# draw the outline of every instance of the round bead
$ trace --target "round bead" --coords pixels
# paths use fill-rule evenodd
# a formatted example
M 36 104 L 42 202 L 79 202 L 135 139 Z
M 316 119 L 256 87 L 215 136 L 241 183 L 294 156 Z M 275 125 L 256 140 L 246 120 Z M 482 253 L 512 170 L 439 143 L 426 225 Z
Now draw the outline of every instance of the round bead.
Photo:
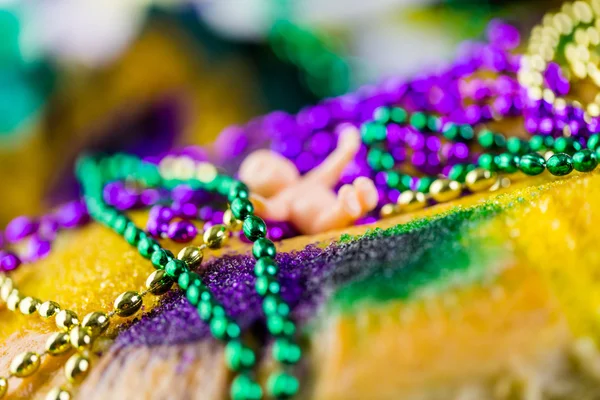
M 249 190 L 247 186 L 241 182 L 237 181 L 236 181 L 232 183 L 228 194 L 228 198 L 230 202 L 236 199 L 248 199 L 249 195 Z
M 240 220 L 243 220 L 254 212 L 254 207 L 249 199 L 245 199 L 237 198 L 230 203 L 232 212 L 235 217 Z
M 593 151 L 594 151 L 600 147 L 600 134 L 592 134 L 588 139 L 587 144 L 587 148 Z
M 513 173 L 517 171 L 517 167 L 519 158 L 513 154 L 507 153 L 502 153 L 495 157 L 495 162 L 499 170 L 506 173 Z M 484 167 L 486 169 L 490 169 L 485 167 Z
M 20 301 L 19 305 L 19 309 L 22 314 L 26 315 L 30 315 L 36 312 L 41 304 L 41 301 L 35 298 L 31 297 L 26 297 Z
M 174 281 L 172 277 L 168 276 L 164 270 L 157 270 L 152 273 L 146 280 L 146 286 L 149 292 L 154 295 L 161 295 L 167 293 L 173 285 Z
M 260 400 L 263 396 L 262 390 L 260 386 L 246 374 L 240 374 L 233 379 L 230 388 L 230 396 L 232 400 Z
M 69 336 L 71 345 L 78 350 L 82 350 L 88 347 L 92 344 L 93 338 L 90 330 L 86 328 L 79 326 L 75 326 L 70 332 Z
M 71 349 L 71 344 L 70 337 L 69 333 L 65 332 L 55 332 L 48 338 L 46 342 L 45 347 L 46 352 L 54 356 L 62 354 Z
M 17 289 L 13 289 L 13 290 L 8 297 L 6 301 L 6 305 L 8 309 L 12 311 L 16 311 L 18 308 L 21 298 L 20 294 Z
M 573 163 L 572 158 L 568 155 L 564 153 L 558 153 L 551 156 L 546 162 L 548 171 L 553 175 L 558 176 L 563 176 L 568 174 L 572 172 L 573 168 Z
M 0 298 L 5 301 L 7 300 L 9 296 L 12 292 L 14 288 L 14 286 L 13 282 L 11 278 L 5 278 L 0 288 Z
M 19 257 L 15 254 L 10 252 L 7 252 L 0 256 L 0 271 L 10 272 L 16 269 L 21 265 L 21 261 Z
M 178 259 L 175 259 L 171 260 L 166 264 L 165 271 L 168 275 L 172 277 L 177 279 L 181 274 L 187 270 L 186 266 L 184 262 Z
M 274 276 L 279 272 L 279 268 L 272 258 L 268 257 L 264 257 L 257 260 L 254 270 L 255 276 L 259 276 L 266 275 Z
M 596 154 L 592 151 L 588 149 L 584 149 L 576 152 L 572 157 L 574 169 L 581 172 L 589 172 L 595 169 L 598 164 L 598 160 Z
M 266 238 L 260 238 L 254 242 L 252 249 L 253 256 L 258 259 L 265 257 L 269 257 L 274 258 L 276 254 L 276 249 L 274 243 L 270 240 Z
M 231 341 L 226 345 L 224 354 L 225 358 L 227 364 L 231 370 L 236 371 L 240 370 L 244 368 L 248 368 L 252 367 L 255 363 L 255 356 L 254 352 L 250 349 L 244 346 L 238 341 Z
M 87 328 L 91 333 L 92 337 L 96 337 L 107 329 L 109 325 L 110 321 L 107 313 L 95 311 L 88 314 L 84 317 L 81 324 L 83 328 Z
M 408 190 L 401 193 L 397 200 L 397 203 L 401 211 L 406 212 L 414 211 L 422 208 L 426 206 L 427 202 L 425 195 L 423 193 L 416 191 Z
M 132 315 L 136 313 L 141 307 L 143 303 L 143 300 L 139 293 L 135 291 L 127 291 L 118 296 L 114 303 L 114 308 L 117 315 L 123 317 L 127 317 Z
M 481 168 L 477 168 L 466 175 L 465 182 L 468 189 L 473 192 L 478 192 L 486 190 L 493 186 L 497 179 L 496 173 Z
M 70 392 L 64 389 L 60 388 L 53 388 L 47 395 L 45 399 L 46 400 L 71 400 L 72 396 Z
M 203 260 L 203 248 L 196 246 L 189 246 L 185 247 L 178 253 L 177 258 L 186 263 L 190 269 L 195 269 L 200 266 Z
M 68 380 L 73 383 L 77 383 L 82 381 L 88 373 L 91 366 L 90 361 L 88 358 L 80 354 L 75 354 L 69 358 L 65 365 L 65 375 Z
M 173 254 L 168 250 L 163 249 L 159 249 L 159 250 L 154 251 L 151 257 L 151 261 L 153 265 L 156 269 L 164 269 L 168 262 L 174 258 Z
M 191 222 L 186 220 L 180 220 L 169 223 L 167 232 L 167 236 L 172 240 L 178 243 L 186 243 L 192 241 L 196 237 L 197 233 L 197 229 L 195 225 Z
M 44 301 L 38 308 L 38 312 L 41 317 L 45 318 L 49 318 L 57 314 L 60 310 L 60 306 L 56 302 L 50 301 Z
M 275 398 L 282 398 L 291 397 L 298 393 L 299 388 L 299 384 L 298 380 L 294 376 L 284 373 L 273 373 L 269 378 L 267 382 L 267 386 L 271 395 Z
M 432 184 L 430 188 L 430 193 L 433 199 L 438 202 L 446 202 L 455 199 L 459 197 L 461 193 L 461 187 L 460 183 L 451 180 L 443 179 L 436 179 Z
M 186 271 L 179 276 L 178 281 L 178 285 L 179 285 L 181 289 L 186 290 L 190 285 L 194 285 L 199 287 L 201 285 L 201 281 L 200 277 L 197 273 L 189 271 Z
M 15 376 L 20 378 L 29 376 L 36 372 L 40 365 L 40 357 L 37 353 L 33 352 L 25 352 L 16 356 L 12 361 L 9 368 L 11 374 Z
M 211 249 L 217 249 L 221 248 L 228 237 L 227 228 L 223 225 L 216 225 L 212 226 L 204 232 L 203 239 L 206 245 Z
M 542 173 L 545 169 L 546 162 L 543 156 L 537 153 L 530 153 L 522 156 L 519 161 L 519 169 L 524 173 L 531 176 L 538 175 Z
M 243 223 L 243 231 L 245 236 L 251 241 L 255 241 L 266 236 L 266 225 L 262 219 L 256 216 L 252 215 L 246 218 Z
M 398 214 L 399 212 L 399 208 L 398 206 L 394 204 L 389 203 L 382 206 L 380 212 L 380 216 L 382 219 L 389 218 Z
M 230 210 L 232 209 L 228 209 L 224 212 L 223 217 L 223 222 L 229 231 L 236 231 L 240 229 L 242 225 L 242 221 L 238 220 L 233 214 L 234 213 Z
M 1 398 L 7 393 L 8 389 L 8 382 L 6 378 L 2 377 L 0 377 L 0 398 Z
M 60 310 L 56 315 L 55 320 L 56 326 L 60 329 L 64 331 L 70 330 L 73 327 L 79 324 L 79 320 L 77 316 L 73 311 L 67 310 Z
M 480 167 L 485 169 L 488 170 L 493 171 L 497 170 L 498 166 L 497 166 L 495 157 L 494 156 L 490 154 L 484 153 L 479 157 L 477 162 Z

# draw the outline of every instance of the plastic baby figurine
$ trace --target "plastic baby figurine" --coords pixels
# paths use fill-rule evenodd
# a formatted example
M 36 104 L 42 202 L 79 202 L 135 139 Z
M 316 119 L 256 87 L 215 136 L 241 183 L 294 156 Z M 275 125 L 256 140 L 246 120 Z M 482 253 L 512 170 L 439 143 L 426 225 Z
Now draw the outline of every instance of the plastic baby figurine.
M 358 177 L 353 183 L 342 186 L 337 194 L 333 190 L 344 169 L 354 158 L 360 147 L 360 135 L 354 126 L 348 126 L 342 132 L 338 140 L 337 148 L 319 165 L 302 177 L 294 164 L 284 157 L 270 150 L 258 150 L 252 153 L 243 161 L 239 171 L 240 179 L 247 184 L 251 191 L 257 214 L 264 218 L 279 221 L 290 221 L 302 234 L 312 234 L 345 227 L 375 208 L 378 201 L 378 193 L 372 180 L 365 177 Z

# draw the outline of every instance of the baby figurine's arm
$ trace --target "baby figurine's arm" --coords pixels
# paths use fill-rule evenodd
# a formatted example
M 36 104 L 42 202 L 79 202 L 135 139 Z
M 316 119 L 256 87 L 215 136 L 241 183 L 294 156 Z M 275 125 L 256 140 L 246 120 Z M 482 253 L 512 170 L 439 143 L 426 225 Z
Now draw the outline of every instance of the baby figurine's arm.
M 321 164 L 305 175 L 302 179 L 308 182 L 312 181 L 317 182 L 328 187 L 333 188 L 339 180 L 342 173 L 345 168 L 354 158 L 360 147 L 360 136 L 358 131 L 354 126 L 348 125 L 341 133 L 338 142 L 337 147 Z
M 276 196 L 272 198 L 266 198 L 256 194 L 251 194 L 251 201 L 254 206 L 256 214 L 266 219 L 277 221 L 288 221 L 290 217 L 290 205 L 286 202 L 286 198 L 282 196 Z

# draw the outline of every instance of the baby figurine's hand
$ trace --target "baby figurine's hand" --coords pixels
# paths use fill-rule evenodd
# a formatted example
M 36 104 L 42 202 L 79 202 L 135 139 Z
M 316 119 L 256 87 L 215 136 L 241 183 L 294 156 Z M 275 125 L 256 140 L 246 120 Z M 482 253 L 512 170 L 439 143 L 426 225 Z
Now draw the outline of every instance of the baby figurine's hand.
M 255 151 L 246 157 L 240 166 L 239 173 L 240 179 L 255 193 L 267 198 L 273 196 L 286 188 L 296 184 L 299 179 L 299 173 L 294 164 L 284 157 L 270 150 L 261 149 Z
M 337 147 L 344 150 L 346 152 L 353 154 L 355 154 L 358 150 L 360 148 L 361 142 L 360 134 L 357 128 L 350 124 L 343 127 L 338 139 Z

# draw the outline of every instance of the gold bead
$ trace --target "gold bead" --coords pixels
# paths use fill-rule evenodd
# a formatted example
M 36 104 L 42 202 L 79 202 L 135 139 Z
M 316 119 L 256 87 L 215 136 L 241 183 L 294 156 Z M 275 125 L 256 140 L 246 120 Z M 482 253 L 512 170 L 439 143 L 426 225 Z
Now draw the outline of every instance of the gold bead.
M 65 375 L 71 383 L 77 383 L 81 381 L 85 378 L 88 373 L 91 366 L 90 360 L 86 357 L 80 354 L 75 354 L 69 358 L 65 365 Z
M 493 186 L 497 179 L 497 175 L 494 173 L 484 169 L 480 168 L 476 168 L 468 173 L 465 178 L 466 185 L 470 191 L 474 192 L 478 192 L 486 190 Z
M 398 207 L 394 204 L 388 203 L 383 206 L 380 211 L 380 216 L 382 219 L 391 217 L 396 215 L 400 212 L 399 211 Z
M 165 156 L 159 163 L 159 172 L 161 176 L 165 179 L 173 179 L 175 178 L 173 170 L 174 165 L 175 161 L 175 157 L 171 156 Z
M 13 290 L 14 289 L 14 285 L 12 279 L 7 277 L 2 284 L 0 288 L 0 298 L 5 301 L 6 301 Z
M 19 291 L 15 289 L 13 289 L 13 290 L 9 295 L 6 301 L 7 308 L 12 311 L 16 311 L 18 307 L 21 300 L 21 297 Z
M 239 220 L 235 218 L 231 210 L 232 209 L 227 209 L 224 214 L 223 217 L 223 222 L 227 228 L 231 231 L 236 231 L 242 228 L 242 221 Z
M 118 296 L 114 303 L 114 306 L 116 314 L 122 317 L 127 317 L 132 315 L 136 313 L 141 307 L 143 303 L 142 296 L 141 298 L 140 294 L 134 291 L 127 291 Z
M 202 263 L 203 259 L 203 249 L 197 246 L 187 246 L 180 251 L 177 256 L 178 259 L 185 262 L 190 269 L 194 269 L 198 267 Z
M 26 315 L 30 315 L 36 312 L 40 306 L 41 302 L 40 300 L 32 297 L 24 297 L 19 304 L 19 309 L 22 314 Z
M 40 357 L 37 353 L 33 352 L 25 352 L 16 356 L 12 361 L 9 369 L 12 375 L 20 378 L 29 376 L 36 372 L 40 365 Z
M 227 228 L 223 225 L 214 225 L 204 232 L 203 238 L 206 245 L 211 249 L 220 249 L 228 237 L 227 232 Z
M 193 178 L 196 172 L 196 164 L 194 160 L 190 157 L 186 156 L 182 156 L 177 158 L 176 158 L 172 168 L 173 168 L 173 172 L 175 179 L 186 180 Z
M 56 315 L 55 320 L 56 326 L 60 329 L 64 331 L 68 331 L 73 327 L 79 324 L 79 320 L 77 316 L 73 311 L 69 310 L 60 310 Z
M 70 392 L 64 389 L 60 388 L 54 388 L 46 395 L 45 400 L 71 400 L 72 397 Z
M 92 344 L 93 340 L 92 334 L 90 329 L 79 326 L 75 326 L 70 332 L 69 336 L 71 345 L 76 349 L 80 351 L 88 347 Z
M 96 311 L 88 314 L 83 318 L 81 326 L 90 330 L 92 337 L 96 337 L 103 332 L 108 328 L 110 322 L 107 314 L 103 312 Z
M 8 381 L 6 378 L 2 377 L 0 377 L 0 398 L 1 398 L 7 393 L 8 389 Z
M 397 203 L 399 207 L 402 212 L 408 212 L 417 210 L 422 208 L 426 206 L 427 202 L 426 198 L 424 194 L 417 191 L 407 190 L 402 192 L 398 198 Z
M 164 270 L 156 270 L 147 278 L 146 282 L 146 286 L 149 292 L 154 295 L 161 295 L 167 293 L 173 285 L 174 281 L 171 277 L 168 276 Z
M 44 318 L 49 318 L 55 315 L 59 312 L 60 312 L 60 306 L 56 302 L 50 301 L 45 301 L 39 306 L 38 311 L 39 315 Z
M 461 193 L 461 185 L 456 181 L 445 179 L 437 179 L 431 184 L 430 189 L 430 193 L 433 199 L 438 202 L 446 202 L 455 199 L 459 197 Z
M 1 287 L 7 278 L 6 275 L 2 274 L 0 274 L 0 287 Z
M 196 167 L 196 179 L 201 182 L 206 183 L 212 182 L 218 174 L 216 167 L 212 164 L 207 162 L 199 162 Z
M 71 349 L 71 344 L 70 340 L 69 333 L 65 332 L 55 332 L 48 338 L 45 345 L 45 349 L 47 353 L 54 356 L 62 354 Z

